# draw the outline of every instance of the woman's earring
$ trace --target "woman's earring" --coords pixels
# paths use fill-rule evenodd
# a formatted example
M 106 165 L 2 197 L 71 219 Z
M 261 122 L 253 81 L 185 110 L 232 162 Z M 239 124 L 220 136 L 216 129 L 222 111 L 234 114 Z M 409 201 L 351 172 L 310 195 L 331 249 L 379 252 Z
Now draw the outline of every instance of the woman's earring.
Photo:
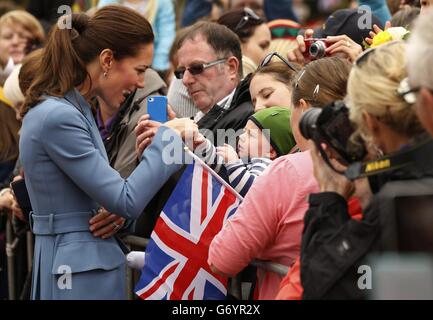
M 105 78 L 108 76 L 108 72 L 106 70 L 103 74 Z

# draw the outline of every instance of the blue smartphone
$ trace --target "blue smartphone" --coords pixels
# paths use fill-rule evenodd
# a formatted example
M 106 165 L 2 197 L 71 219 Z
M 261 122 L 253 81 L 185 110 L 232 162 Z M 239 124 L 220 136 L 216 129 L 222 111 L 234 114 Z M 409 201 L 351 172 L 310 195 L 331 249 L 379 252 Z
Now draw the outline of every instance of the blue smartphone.
M 163 96 L 149 96 L 147 99 L 147 111 L 150 116 L 150 120 L 157 121 L 163 123 L 167 121 L 168 121 L 167 108 L 167 97 Z

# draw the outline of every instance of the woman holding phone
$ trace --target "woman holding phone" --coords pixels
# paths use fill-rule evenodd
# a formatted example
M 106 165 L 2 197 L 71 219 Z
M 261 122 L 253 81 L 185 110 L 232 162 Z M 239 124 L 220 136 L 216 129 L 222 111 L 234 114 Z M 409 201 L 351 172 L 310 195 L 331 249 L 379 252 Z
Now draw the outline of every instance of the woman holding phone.
M 89 229 L 89 221 L 100 206 L 125 218 L 136 219 L 153 196 L 169 177 L 180 168 L 181 164 L 164 165 L 163 150 L 169 143 L 181 146 L 182 129 L 176 120 L 165 123 L 158 131 L 152 143 L 140 157 L 140 163 L 126 181 L 116 171 L 110 167 L 101 137 L 92 114 L 88 101 L 96 95 L 106 103 L 117 106 L 125 101 L 124 95 L 144 86 L 144 73 L 152 62 L 154 37 L 149 22 L 139 14 L 130 9 L 119 6 L 108 6 L 101 9 L 92 17 L 81 14 L 65 16 L 60 19 L 70 19 L 71 28 L 60 29 L 58 24 L 54 26 L 47 43 L 42 61 L 27 94 L 22 111 L 24 116 L 20 141 L 20 156 L 25 172 L 25 178 L 33 210 L 29 218 L 35 238 L 32 299 L 123 299 L 125 292 L 125 256 L 114 238 L 103 239 L 94 237 Z M 113 231 L 120 227 L 113 223 Z

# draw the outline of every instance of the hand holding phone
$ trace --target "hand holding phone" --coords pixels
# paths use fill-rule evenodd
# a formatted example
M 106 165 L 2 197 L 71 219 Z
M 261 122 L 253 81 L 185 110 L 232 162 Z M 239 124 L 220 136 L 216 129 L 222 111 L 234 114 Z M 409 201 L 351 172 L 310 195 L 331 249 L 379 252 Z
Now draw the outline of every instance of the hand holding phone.
M 167 106 L 167 97 L 163 96 L 149 96 L 147 99 L 147 111 L 150 117 L 150 120 L 157 121 L 163 123 L 167 121 L 168 121 Z
M 28 220 L 30 212 L 32 211 L 32 208 L 30 200 L 24 179 L 20 179 L 15 181 L 14 181 L 10 184 L 11 188 L 13 191 L 17 202 L 25 218 Z

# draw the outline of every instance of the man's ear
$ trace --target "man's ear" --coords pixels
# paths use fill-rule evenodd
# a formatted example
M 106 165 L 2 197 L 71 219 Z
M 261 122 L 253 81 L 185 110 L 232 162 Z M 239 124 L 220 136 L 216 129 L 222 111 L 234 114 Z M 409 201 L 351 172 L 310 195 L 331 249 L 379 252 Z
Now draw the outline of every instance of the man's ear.
M 110 49 L 105 49 L 103 50 L 102 50 L 99 56 L 99 59 L 100 65 L 104 72 L 108 72 L 111 68 L 113 64 L 114 59 L 114 55 L 112 50 Z
M 238 76 L 238 71 L 240 63 L 236 57 L 232 56 L 231 57 L 227 59 L 227 64 L 229 68 L 230 80 L 233 80 L 237 78 Z

